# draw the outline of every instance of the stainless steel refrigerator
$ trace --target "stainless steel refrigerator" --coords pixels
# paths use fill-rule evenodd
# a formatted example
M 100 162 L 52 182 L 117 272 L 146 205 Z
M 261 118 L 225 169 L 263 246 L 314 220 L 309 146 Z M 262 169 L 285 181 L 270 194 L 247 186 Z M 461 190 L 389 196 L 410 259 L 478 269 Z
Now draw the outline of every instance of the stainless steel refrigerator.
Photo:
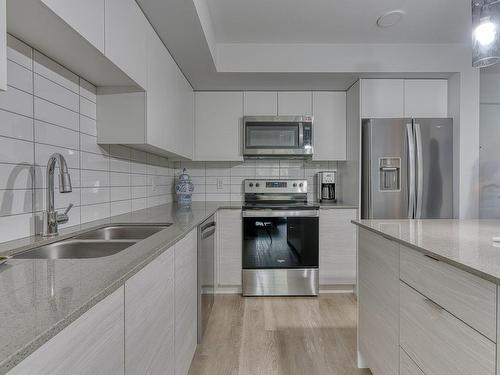
M 365 119 L 362 123 L 362 219 L 401 219 L 405 218 L 416 219 L 453 218 L 453 129 L 452 118 L 437 119 L 423 118 L 421 119 Z

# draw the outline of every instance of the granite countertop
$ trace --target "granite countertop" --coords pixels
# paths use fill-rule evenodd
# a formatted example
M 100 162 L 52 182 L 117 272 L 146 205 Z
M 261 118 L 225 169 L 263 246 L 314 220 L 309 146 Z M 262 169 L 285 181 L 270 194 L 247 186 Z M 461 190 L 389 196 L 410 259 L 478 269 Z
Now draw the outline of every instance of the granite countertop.
M 496 283 L 500 283 L 500 244 L 495 244 L 491 238 L 500 236 L 500 220 L 447 220 L 353 220 L 354 224 L 382 235 L 387 238 L 435 257 L 450 264 Z
M 182 238 L 194 228 L 219 209 L 224 208 L 241 209 L 241 204 L 232 202 L 194 202 L 190 210 L 181 209 L 174 203 L 134 212 L 61 230 L 57 239 L 48 240 L 36 236 L 0 244 L 0 253 L 10 254 L 48 243 L 58 241 L 106 224 L 127 223 L 173 223 L 173 225 L 134 245 L 116 254 L 105 257 L 89 259 L 11 259 L 5 264 L 0 266 L 0 312 L 1 316 L 0 331 L 0 374 L 4 374 L 89 309 L 125 283 L 125 281 L 163 252 Z

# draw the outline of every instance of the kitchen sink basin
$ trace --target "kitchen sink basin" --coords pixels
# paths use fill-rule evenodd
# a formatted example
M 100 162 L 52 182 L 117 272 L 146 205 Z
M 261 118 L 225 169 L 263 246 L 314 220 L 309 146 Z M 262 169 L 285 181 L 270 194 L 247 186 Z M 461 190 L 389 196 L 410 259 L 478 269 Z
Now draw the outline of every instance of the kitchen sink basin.
M 93 239 L 102 240 L 141 240 L 146 238 L 172 225 L 170 222 L 166 224 L 150 225 L 119 225 L 109 226 L 90 231 L 74 237 L 76 239 L 95 240 Z
M 122 240 L 118 241 L 102 240 L 87 240 L 69 239 L 35 248 L 13 255 L 13 258 L 20 259 L 73 259 L 96 258 L 103 257 L 115 254 L 135 244 L 138 241 Z

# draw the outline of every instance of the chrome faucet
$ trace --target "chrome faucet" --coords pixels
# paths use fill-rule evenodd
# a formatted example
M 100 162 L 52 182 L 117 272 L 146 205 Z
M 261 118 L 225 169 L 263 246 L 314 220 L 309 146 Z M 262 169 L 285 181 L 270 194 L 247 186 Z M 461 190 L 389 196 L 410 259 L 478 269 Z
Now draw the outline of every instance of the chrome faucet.
M 66 162 L 63 156 L 59 153 L 55 153 L 50 156 L 48 161 L 46 173 L 46 181 L 47 185 L 46 194 L 46 209 L 43 213 L 42 222 L 42 235 L 46 237 L 51 237 L 58 234 L 58 224 L 62 224 L 68 222 L 69 219 L 68 214 L 69 210 L 73 207 L 73 203 L 69 205 L 63 214 L 59 214 L 54 208 L 54 172 L 57 161 L 60 169 L 59 178 L 59 191 L 62 193 L 68 193 L 72 191 L 71 179 L 68 170 Z

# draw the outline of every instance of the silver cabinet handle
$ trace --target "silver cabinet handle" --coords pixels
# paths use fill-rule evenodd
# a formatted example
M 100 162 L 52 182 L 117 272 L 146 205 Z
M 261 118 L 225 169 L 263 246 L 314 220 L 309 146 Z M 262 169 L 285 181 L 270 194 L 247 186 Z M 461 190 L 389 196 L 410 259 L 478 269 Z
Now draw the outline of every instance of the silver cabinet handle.
M 425 302 L 435 310 L 439 311 L 440 312 L 444 310 L 441 306 L 436 303 L 428 298 L 424 297 L 424 302 Z

